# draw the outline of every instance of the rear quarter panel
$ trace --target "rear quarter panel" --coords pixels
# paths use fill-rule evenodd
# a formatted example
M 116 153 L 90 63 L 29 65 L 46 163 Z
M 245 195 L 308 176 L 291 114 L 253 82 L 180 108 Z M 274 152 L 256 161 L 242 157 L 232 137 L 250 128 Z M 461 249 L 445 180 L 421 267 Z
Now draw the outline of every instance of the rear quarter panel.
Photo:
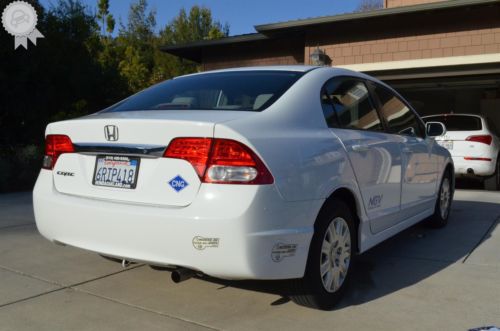
M 324 200 L 330 196 L 336 189 L 341 187 L 349 189 L 354 195 L 357 201 L 361 201 L 358 186 L 346 153 L 341 141 L 335 136 L 327 126 L 323 116 L 320 101 L 320 91 L 323 84 L 341 70 L 336 69 L 320 68 L 307 73 L 298 81 L 278 100 L 270 107 L 257 115 L 240 120 L 231 121 L 216 125 L 214 135 L 216 137 L 240 140 L 255 150 L 270 170 L 275 180 L 275 184 L 285 201 Z M 358 203 L 357 207 L 359 218 L 364 219 L 365 215 L 363 207 Z

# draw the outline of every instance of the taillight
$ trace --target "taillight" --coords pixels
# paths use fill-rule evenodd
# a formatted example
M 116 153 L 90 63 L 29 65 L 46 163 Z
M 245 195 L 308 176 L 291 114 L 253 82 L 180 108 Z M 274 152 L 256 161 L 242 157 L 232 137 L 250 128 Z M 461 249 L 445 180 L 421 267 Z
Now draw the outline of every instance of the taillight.
M 164 157 L 183 159 L 191 163 L 196 171 L 202 182 L 207 183 L 234 184 L 272 184 L 274 180 L 268 169 L 254 152 L 242 143 L 233 140 L 213 138 L 175 138 L 170 144 L 164 154 Z
M 470 136 L 466 138 L 466 141 L 478 142 L 490 145 L 492 141 L 492 136 L 490 135 L 476 135 L 474 136 Z
M 204 182 L 221 183 L 235 183 L 258 184 L 272 184 L 274 180 L 269 171 L 257 155 L 245 145 L 234 140 L 222 139 L 214 139 L 211 153 L 204 178 Z
M 45 143 L 45 153 L 42 167 L 49 170 L 53 169 L 59 156 L 64 153 L 74 153 L 74 148 L 71 139 L 65 135 L 47 135 Z
M 191 163 L 200 178 L 204 175 L 209 154 L 212 142 L 212 138 L 177 138 L 172 140 L 164 154 L 164 157 L 180 159 L 183 159 Z

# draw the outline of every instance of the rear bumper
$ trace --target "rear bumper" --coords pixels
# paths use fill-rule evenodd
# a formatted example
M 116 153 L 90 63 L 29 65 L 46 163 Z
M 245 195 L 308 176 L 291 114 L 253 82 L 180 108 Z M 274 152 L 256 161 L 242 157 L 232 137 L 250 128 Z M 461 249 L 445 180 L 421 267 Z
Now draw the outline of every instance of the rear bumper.
M 496 159 L 494 158 L 490 161 L 469 160 L 465 160 L 464 157 L 453 157 L 454 164 L 455 168 L 455 172 L 456 176 L 473 176 L 471 175 L 480 176 L 490 176 L 495 173 Z M 473 173 L 469 173 L 468 169 L 472 169 Z
M 42 170 L 35 186 L 33 196 L 36 224 L 41 234 L 50 240 L 115 257 L 158 265 L 175 265 L 197 270 L 211 276 L 228 279 L 275 279 L 298 278 L 303 276 L 316 215 L 323 201 L 284 202 L 273 185 L 256 186 L 250 185 L 202 185 L 195 201 L 187 207 L 161 207 L 138 205 L 79 197 L 60 193 L 55 190 L 51 171 Z

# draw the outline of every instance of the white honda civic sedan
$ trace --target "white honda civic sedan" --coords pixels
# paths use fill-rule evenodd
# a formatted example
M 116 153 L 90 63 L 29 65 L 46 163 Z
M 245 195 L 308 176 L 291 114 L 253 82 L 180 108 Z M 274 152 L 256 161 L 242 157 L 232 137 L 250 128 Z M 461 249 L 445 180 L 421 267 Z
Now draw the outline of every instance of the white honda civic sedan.
M 288 66 L 232 69 L 183 76 L 158 84 L 97 113 L 85 117 L 49 124 L 46 130 L 46 150 L 42 169 L 34 189 L 34 207 L 37 225 L 41 234 L 55 243 L 83 248 L 106 256 L 158 266 L 176 267 L 173 280 L 181 281 L 196 273 L 227 279 L 293 279 L 292 298 L 300 304 L 330 310 L 346 288 L 356 256 L 423 219 L 437 228 L 447 224 L 454 188 L 454 166 L 448 151 L 437 144 L 434 138 L 445 133 L 445 127 L 437 121 L 424 124 L 408 103 L 390 87 L 369 76 L 346 70 L 322 67 Z

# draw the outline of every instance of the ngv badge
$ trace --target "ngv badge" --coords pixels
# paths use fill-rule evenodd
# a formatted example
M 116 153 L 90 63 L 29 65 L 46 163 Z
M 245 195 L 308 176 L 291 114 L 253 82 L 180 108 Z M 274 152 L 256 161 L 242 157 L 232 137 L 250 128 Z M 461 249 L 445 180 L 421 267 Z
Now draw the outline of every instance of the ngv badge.
M 179 175 L 178 175 L 169 181 L 169 185 L 177 192 L 179 192 L 189 185 L 187 181 L 186 181 Z

